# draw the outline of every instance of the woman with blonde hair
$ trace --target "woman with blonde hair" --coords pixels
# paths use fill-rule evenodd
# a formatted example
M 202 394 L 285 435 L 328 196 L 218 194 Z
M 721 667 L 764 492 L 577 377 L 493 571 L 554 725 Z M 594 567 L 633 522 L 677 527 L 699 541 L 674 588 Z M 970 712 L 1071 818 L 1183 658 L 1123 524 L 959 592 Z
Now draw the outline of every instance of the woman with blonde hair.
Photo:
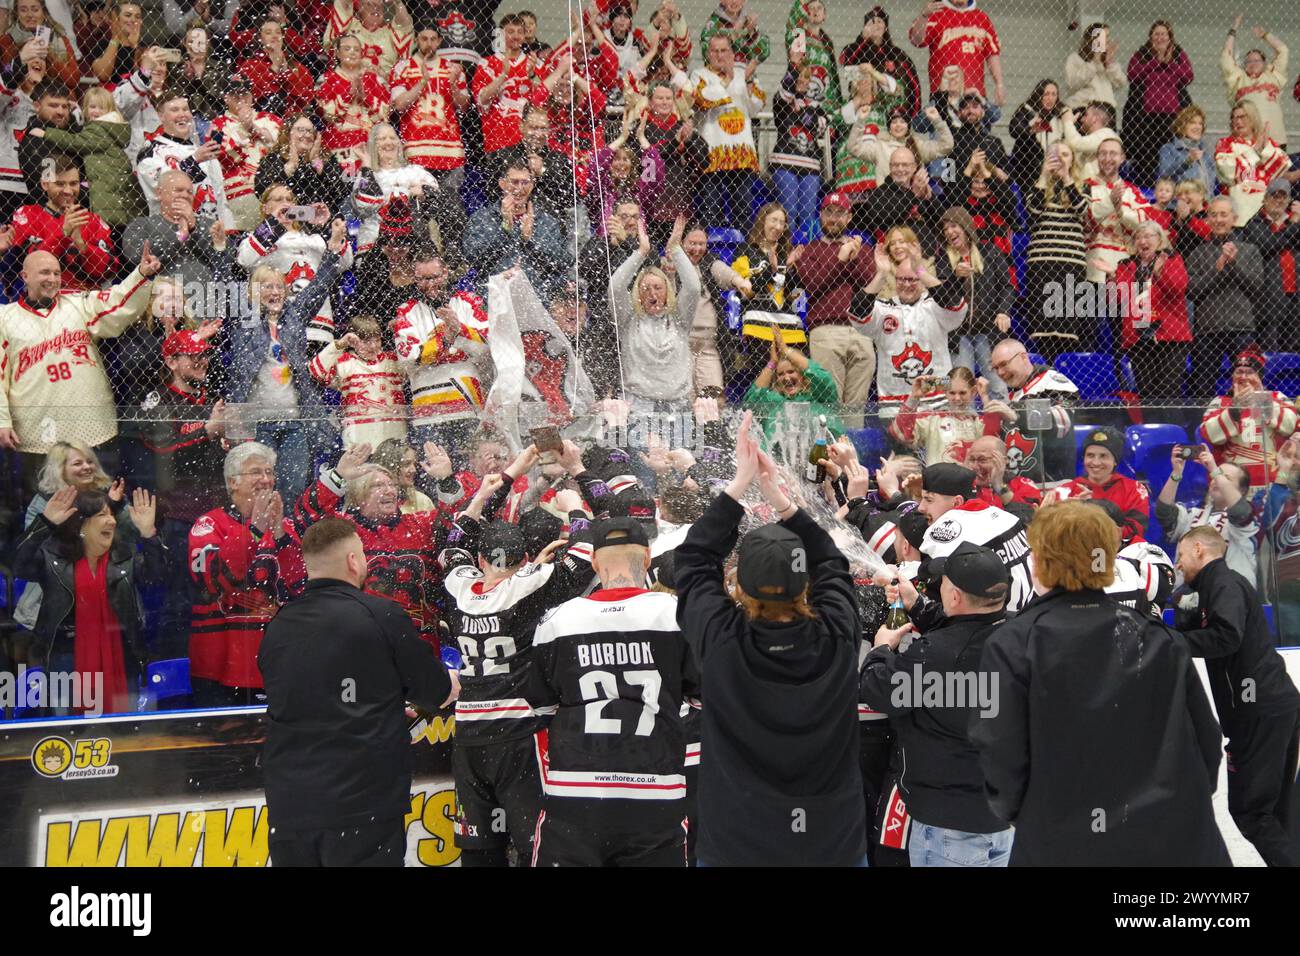
M 422 239 L 431 236 L 427 220 L 432 219 L 438 226 L 439 238 L 433 241 L 441 251 L 446 244 L 442 237 L 460 234 L 464 224 L 463 209 L 456 194 L 442 191 L 430 170 L 408 160 L 404 145 L 393 126 L 384 121 L 371 128 L 367 141 L 367 157 L 357 181 L 353 197 L 362 222 L 358 238 L 358 252 L 366 252 L 379 236 L 381 214 L 395 197 L 402 196 L 410 203 L 412 215 L 412 235 Z
M 122 510 L 125 500 L 125 483 L 120 479 L 115 482 L 106 474 L 92 449 L 68 442 L 57 442 L 49 449 L 37 477 L 37 491 L 24 514 L 23 529 L 28 529 L 41 515 L 51 498 L 66 488 L 75 488 L 78 493 L 104 493 L 112 510 L 117 514 L 123 534 L 131 530 L 129 518 Z M 13 620 L 29 631 L 34 629 L 39 613 L 42 597 L 40 583 L 28 582 L 13 611 Z
M 894 268 L 915 262 L 923 263 L 926 268 L 923 283 L 928 287 L 933 287 L 938 281 L 934 274 L 934 257 L 924 255 L 919 239 L 914 230 L 907 226 L 893 226 L 885 234 L 880 244 Z M 897 298 L 897 287 L 892 269 L 883 279 L 878 297 L 892 300 Z
M 1027 249 L 1024 289 L 1024 314 L 1035 349 L 1050 363 L 1058 353 L 1071 350 L 1079 339 L 1073 324 L 1063 313 L 1069 310 L 1051 307 L 1052 295 L 1080 286 L 1086 279 L 1087 262 L 1084 219 L 1087 203 L 1073 150 L 1063 142 L 1048 147 L 1038 180 L 1024 199 L 1030 226 L 1030 241 Z
M 1227 34 L 1221 54 L 1220 65 L 1229 104 L 1250 103 L 1256 107 L 1268 135 L 1285 151 L 1288 139 L 1282 107 L 1289 82 L 1287 45 L 1278 37 L 1260 26 L 1253 27 L 1255 37 L 1270 47 L 1274 54 L 1272 64 L 1268 62 L 1262 49 L 1254 48 L 1247 50 L 1239 67 L 1236 61 L 1234 49 L 1236 34 L 1244 18 L 1238 13 L 1232 28 Z
M 964 463 L 967 451 L 975 440 L 986 435 L 1000 435 L 1004 411 L 1014 415 L 1004 403 L 990 398 L 988 380 L 977 378 L 969 367 L 956 366 L 951 369 L 946 386 L 924 375 L 913 382 L 912 391 L 889 426 L 889 435 L 897 442 L 916 451 L 925 464 L 944 462 Z M 932 409 L 918 410 L 925 395 L 940 387 L 944 388 L 946 395 L 945 404 Z M 980 398 L 982 407 L 976 407 L 974 400 Z
M 260 266 L 267 266 L 286 276 L 292 277 L 290 295 L 296 295 L 304 289 L 316 275 L 326 251 L 325 233 L 331 221 L 330 209 L 323 203 L 313 204 L 313 220 L 306 222 L 289 217 L 289 209 L 298 205 L 297 197 L 288 186 L 276 184 L 261 195 L 262 222 L 239 243 L 236 262 L 248 273 Z M 323 345 L 333 340 L 335 331 L 332 304 L 327 296 L 308 325 L 308 340 Z M 350 245 L 345 244 L 339 266 L 343 271 L 352 268 L 353 258 Z
M 665 272 L 656 265 L 643 266 L 652 250 L 643 218 L 638 221 L 639 246 L 610 277 L 609 298 L 618 336 L 625 396 L 634 414 L 642 415 L 657 412 L 681 412 L 689 409 L 693 382 L 689 335 L 694 320 L 701 288 L 698 271 L 680 246 L 685 227 L 684 217 L 678 216 L 666 247 L 681 286 L 680 294 Z
M 1230 120 L 1231 135 L 1220 140 L 1216 148 L 1214 157 L 1219 179 L 1232 201 L 1236 226 L 1241 227 L 1254 218 L 1261 208 L 1268 183 L 1278 176 L 1295 179 L 1288 171 L 1291 166 L 1290 158 L 1270 136 L 1253 101 L 1241 101 L 1231 109 Z
M 285 275 L 268 265 L 255 266 L 249 280 L 248 315 L 229 325 L 231 352 L 229 402 L 252 405 L 251 417 L 256 420 L 256 440 L 276 451 L 276 487 L 287 499 L 300 493 L 314 474 L 314 458 L 321 444 L 334 438 L 319 385 L 308 368 L 320 346 L 309 338 L 308 328 L 338 278 L 347 238 L 344 222 L 335 218 L 318 271 L 306 286 L 291 298 Z M 229 280 L 229 256 L 219 258 L 218 281 Z
M 420 464 L 416 450 L 404 441 L 390 438 L 382 442 L 376 447 L 371 460 L 389 473 L 394 479 L 402 496 L 400 511 L 404 514 L 432 511 L 437 507 L 429 497 L 417 488 L 415 483 Z

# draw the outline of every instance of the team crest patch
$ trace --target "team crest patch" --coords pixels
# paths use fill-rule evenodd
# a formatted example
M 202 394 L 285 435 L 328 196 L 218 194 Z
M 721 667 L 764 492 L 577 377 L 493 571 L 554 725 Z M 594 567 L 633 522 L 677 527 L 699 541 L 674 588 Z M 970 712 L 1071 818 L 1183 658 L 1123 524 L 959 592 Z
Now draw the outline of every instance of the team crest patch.
M 890 334 L 896 331 L 899 327 L 899 320 L 897 316 L 891 315 L 886 315 L 882 321 L 882 329 L 885 334 Z
M 202 515 L 195 523 L 192 528 L 192 534 L 199 536 L 203 536 L 213 533 L 214 529 L 214 524 L 210 516 Z

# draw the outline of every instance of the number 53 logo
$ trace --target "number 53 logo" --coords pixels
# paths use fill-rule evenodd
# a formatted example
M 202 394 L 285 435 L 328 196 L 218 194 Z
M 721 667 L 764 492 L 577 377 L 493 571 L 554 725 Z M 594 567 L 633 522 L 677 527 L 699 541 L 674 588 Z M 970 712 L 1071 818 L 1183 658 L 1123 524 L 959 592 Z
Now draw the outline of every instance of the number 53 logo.
M 49 778 L 61 778 L 65 780 L 116 776 L 119 768 L 111 763 L 112 743 L 111 738 L 92 738 L 71 742 L 61 737 L 53 736 L 42 739 L 33 749 L 31 758 L 34 769 L 42 776 Z

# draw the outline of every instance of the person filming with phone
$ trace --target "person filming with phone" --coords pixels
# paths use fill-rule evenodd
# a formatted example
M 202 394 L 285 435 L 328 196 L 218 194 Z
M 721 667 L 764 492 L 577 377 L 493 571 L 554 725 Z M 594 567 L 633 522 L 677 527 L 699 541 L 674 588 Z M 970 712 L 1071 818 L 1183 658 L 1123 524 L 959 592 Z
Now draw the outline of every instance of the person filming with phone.
M 1259 525 L 1248 497 L 1250 482 L 1247 472 L 1240 465 L 1229 463 L 1218 465 L 1205 444 L 1192 445 L 1175 445 L 1171 454 L 1171 472 L 1155 503 L 1156 518 L 1169 541 L 1176 543 L 1193 528 L 1209 525 L 1222 536 L 1227 544 L 1225 559 L 1228 566 L 1252 583 L 1257 579 L 1257 537 Z M 1190 508 L 1176 500 L 1186 465 L 1193 460 L 1205 468 L 1210 477 L 1207 499 L 1203 505 Z

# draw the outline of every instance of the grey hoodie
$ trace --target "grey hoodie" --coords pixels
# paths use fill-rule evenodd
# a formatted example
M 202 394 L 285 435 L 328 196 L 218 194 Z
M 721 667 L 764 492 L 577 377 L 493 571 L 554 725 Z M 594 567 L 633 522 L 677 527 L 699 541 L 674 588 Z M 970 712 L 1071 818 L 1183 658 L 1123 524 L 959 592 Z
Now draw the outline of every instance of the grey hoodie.
M 629 396 L 656 401 L 688 402 L 692 392 L 692 361 L 689 346 L 689 333 L 695 317 L 701 289 L 699 273 L 679 245 L 671 253 L 680 286 L 673 311 L 657 316 L 650 316 L 640 311 L 639 304 L 634 306 L 630 285 L 646 258 L 638 250 L 632 253 L 611 276 L 609 298 L 618 334 L 625 390 Z

